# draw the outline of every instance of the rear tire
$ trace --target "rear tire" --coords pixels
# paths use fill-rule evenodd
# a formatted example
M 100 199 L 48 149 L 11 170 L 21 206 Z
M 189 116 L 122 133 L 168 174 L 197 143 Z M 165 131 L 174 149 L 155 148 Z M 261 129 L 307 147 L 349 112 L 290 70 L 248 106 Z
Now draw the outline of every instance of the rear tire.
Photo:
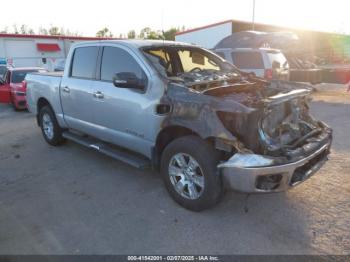
M 39 122 L 42 133 L 47 143 L 53 146 L 57 146 L 62 144 L 65 142 L 65 138 L 62 137 L 62 130 L 58 124 L 57 120 L 53 111 L 49 106 L 45 106 L 40 109 L 39 116 Z
M 192 211 L 201 211 L 209 208 L 217 203 L 222 195 L 223 190 L 221 177 L 218 172 L 217 166 L 219 158 L 218 153 L 213 147 L 198 137 L 194 136 L 185 136 L 172 141 L 164 150 L 161 160 L 161 174 L 168 192 L 175 201 L 182 206 Z

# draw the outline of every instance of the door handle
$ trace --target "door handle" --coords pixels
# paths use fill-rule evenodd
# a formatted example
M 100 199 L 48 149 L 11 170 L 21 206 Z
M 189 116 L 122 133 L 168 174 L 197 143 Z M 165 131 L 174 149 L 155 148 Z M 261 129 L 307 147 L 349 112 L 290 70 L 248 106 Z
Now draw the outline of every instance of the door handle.
M 68 86 L 64 86 L 66 87 L 63 87 L 63 91 L 67 93 L 70 93 L 70 88 Z
M 94 97 L 100 99 L 104 98 L 104 94 L 102 92 L 98 91 L 96 92 L 94 92 L 93 95 Z

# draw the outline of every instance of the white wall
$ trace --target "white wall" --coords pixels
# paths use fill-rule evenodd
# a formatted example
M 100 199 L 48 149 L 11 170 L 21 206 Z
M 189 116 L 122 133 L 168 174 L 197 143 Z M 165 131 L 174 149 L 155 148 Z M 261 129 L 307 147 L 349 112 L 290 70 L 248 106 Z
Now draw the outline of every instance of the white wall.
M 226 23 L 201 29 L 191 32 L 180 34 L 175 36 L 175 40 L 177 41 L 189 43 L 198 45 L 202 47 L 210 49 L 214 47 L 219 41 L 228 36 L 232 34 L 232 23 L 233 22 L 229 21 Z
M 60 59 L 66 58 L 70 47 L 72 43 L 76 42 L 80 42 L 82 40 L 58 39 L 34 38 L 29 38 L 4 37 L 0 39 L 0 60 L 6 60 L 12 63 L 14 67 L 33 66 L 39 66 L 51 70 L 53 69 L 53 65 Z M 56 52 L 42 52 L 37 49 L 37 43 L 43 43 L 58 44 L 61 50 Z M 46 58 L 46 64 L 43 63 L 42 58 Z

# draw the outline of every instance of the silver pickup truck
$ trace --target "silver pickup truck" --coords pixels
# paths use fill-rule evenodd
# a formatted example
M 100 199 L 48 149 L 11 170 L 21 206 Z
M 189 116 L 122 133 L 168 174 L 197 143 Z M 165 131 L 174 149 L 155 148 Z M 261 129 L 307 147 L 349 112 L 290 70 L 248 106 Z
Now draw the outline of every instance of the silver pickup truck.
M 35 73 L 26 75 L 28 109 L 35 114 L 45 140 L 51 145 L 58 146 L 68 139 L 139 168 L 159 168 L 167 189 L 174 200 L 189 210 L 200 211 L 217 203 L 225 187 L 244 192 L 273 192 L 284 191 L 306 180 L 324 164 L 330 151 L 332 131 L 326 124 L 313 118 L 308 112 L 309 86 L 283 81 L 266 81 L 239 70 L 212 52 L 192 45 L 165 41 L 121 40 L 79 43 L 71 48 L 63 73 Z

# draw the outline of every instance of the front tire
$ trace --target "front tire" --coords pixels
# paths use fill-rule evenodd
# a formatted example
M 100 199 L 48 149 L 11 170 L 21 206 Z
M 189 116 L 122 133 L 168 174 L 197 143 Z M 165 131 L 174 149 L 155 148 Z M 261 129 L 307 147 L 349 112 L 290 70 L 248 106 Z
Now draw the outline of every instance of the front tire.
M 65 140 L 62 136 L 62 130 L 58 124 L 57 120 L 53 111 L 49 106 L 45 106 L 40 109 L 39 116 L 39 121 L 43 136 L 47 143 L 51 145 L 56 146 L 63 144 Z
M 161 174 L 167 189 L 172 198 L 179 204 L 187 209 L 194 211 L 199 211 L 210 208 L 218 202 L 221 196 L 223 191 L 221 178 L 218 172 L 217 166 L 219 158 L 218 153 L 213 147 L 203 140 L 195 136 L 186 136 L 177 139 L 170 143 L 165 149 L 162 155 L 161 162 Z

